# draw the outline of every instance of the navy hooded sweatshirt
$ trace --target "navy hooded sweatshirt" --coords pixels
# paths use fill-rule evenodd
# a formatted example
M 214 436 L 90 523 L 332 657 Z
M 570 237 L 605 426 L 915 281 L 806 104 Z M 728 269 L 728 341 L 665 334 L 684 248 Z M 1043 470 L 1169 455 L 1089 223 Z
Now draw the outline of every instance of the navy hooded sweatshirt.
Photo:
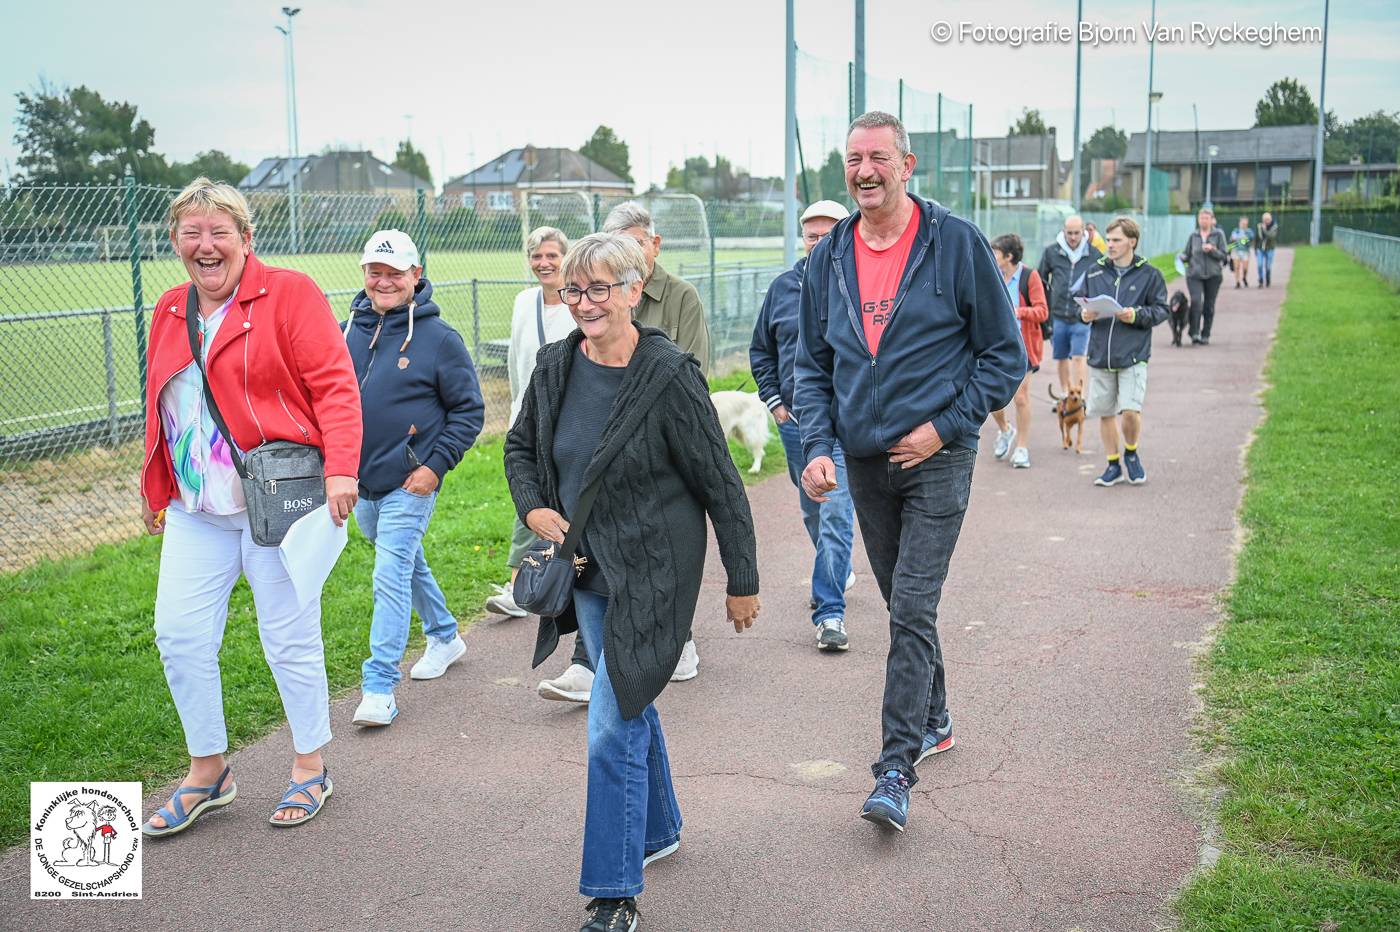
M 752 373 L 760 398 L 770 410 L 781 404 L 792 414 L 794 405 L 794 371 L 798 339 L 798 320 L 802 275 L 807 259 L 803 257 L 773 280 L 766 293 L 754 330 L 749 353 Z
M 484 424 L 484 405 L 474 366 L 460 334 L 441 319 L 439 307 L 432 300 L 432 286 L 426 277 L 419 280 L 414 293 L 410 329 L 410 305 L 399 306 L 381 316 L 374 309 L 365 291 L 361 290 L 351 303 L 352 318 L 347 322 L 347 344 L 360 388 L 364 427 L 359 476 L 360 495 L 374 501 L 402 486 L 410 473 L 422 465 L 431 469 L 441 481 L 473 444 Z
M 1007 288 L 985 238 L 973 224 L 952 214 L 941 205 L 910 195 L 919 217 L 916 235 L 876 356 L 870 353 L 862 326 L 854 243 L 859 213 L 839 222 L 809 255 L 802 286 L 795 384 L 796 410 L 806 461 L 831 453 L 836 438 L 849 456 L 866 457 L 883 454 L 918 425 L 931 422 L 945 447 L 959 446 L 976 449 L 979 430 L 989 413 L 1010 403 L 1029 366 Z

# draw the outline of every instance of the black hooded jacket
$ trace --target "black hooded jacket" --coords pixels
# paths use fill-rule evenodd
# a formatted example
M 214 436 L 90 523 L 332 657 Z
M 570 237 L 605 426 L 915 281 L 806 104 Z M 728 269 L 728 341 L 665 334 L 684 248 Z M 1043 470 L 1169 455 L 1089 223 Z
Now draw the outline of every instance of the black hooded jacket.
M 412 303 L 395 308 L 381 316 L 373 308 L 365 291 L 360 291 L 351 303 L 351 319 L 343 325 L 361 394 L 364 428 L 359 474 L 360 495 L 375 501 L 402 485 L 409 474 L 420 466 L 428 466 L 441 480 L 458 463 L 480 433 L 484 420 L 484 405 L 474 365 L 458 332 L 441 319 L 439 307 L 432 300 L 432 285 L 423 277 L 416 287 Z

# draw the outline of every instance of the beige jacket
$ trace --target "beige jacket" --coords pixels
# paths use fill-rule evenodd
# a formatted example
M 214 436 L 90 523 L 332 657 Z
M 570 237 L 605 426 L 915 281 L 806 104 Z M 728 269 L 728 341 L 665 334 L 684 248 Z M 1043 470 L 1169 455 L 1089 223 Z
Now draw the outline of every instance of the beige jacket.
M 704 374 L 708 376 L 710 364 L 710 339 L 704 310 L 695 287 L 685 280 L 672 276 L 657 262 L 643 290 L 642 298 L 635 312 L 635 319 L 639 325 L 659 328 L 684 351 L 693 354 L 698 361 Z

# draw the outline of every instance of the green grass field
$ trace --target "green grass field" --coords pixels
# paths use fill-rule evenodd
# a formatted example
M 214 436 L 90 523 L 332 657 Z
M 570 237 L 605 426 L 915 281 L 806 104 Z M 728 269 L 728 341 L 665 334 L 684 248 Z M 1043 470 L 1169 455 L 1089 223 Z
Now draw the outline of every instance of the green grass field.
M 161 540 L 143 536 L 72 559 L 48 562 L 16 574 L 0 576 L 0 598 L 5 620 L 0 626 L 0 847 L 25 839 L 29 781 L 85 779 L 140 780 L 156 786 L 183 772 L 187 764 L 180 725 L 167 689 L 151 628 Z M 506 580 L 505 562 L 514 513 L 505 481 L 500 438 L 490 438 L 470 451 L 446 481 L 424 545 L 450 607 L 466 626 L 477 617 L 492 584 Z M 233 747 L 246 745 L 283 723 L 280 701 L 259 645 L 250 589 L 241 581 L 234 591 L 221 658 L 228 731 Z M 373 548 L 351 524 L 350 542 L 323 592 L 323 626 L 328 672 L 333 694 L 359 686 L 360 665 L 367 653 Z M 783 450 L 774 428 L 759 477 L 748 476 L 749 453 L 734 443 L 730 449 L 745 481 L 754 482 L 786 470 Z M 740 388 L 748 376 L 744 371 L 713 381 L 714 390 Z M 421 650 L 422 634 L 415 628 L 408 654 Z
M 1400 928 L 1400 520 L 1400 407 L 1400 295 L 1334 246 L 1298 250 L 1268 373 L 1267 416 L 1248 454 L 1249 486 L 1240 516 L 1248 534 L 1217 640 L 1206 664 L 1206 701 L 1212 756 L 1225 760 L 1217 773 L 1226 791 L 1219 813 L 1222 854 L 1217 866 L 1194 877 L 1176 906 L 1188 930 L 1376 930 Z

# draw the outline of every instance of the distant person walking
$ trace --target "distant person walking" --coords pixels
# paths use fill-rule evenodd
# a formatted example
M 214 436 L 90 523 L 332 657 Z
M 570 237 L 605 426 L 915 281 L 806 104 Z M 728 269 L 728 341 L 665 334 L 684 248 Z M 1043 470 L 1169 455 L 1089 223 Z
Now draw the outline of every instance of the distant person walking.
M 795 266 L 775 278 L 767 292 L 754 329 L 749 353 L 752 373 L 760 397 L 773 413 L 787 456 L 789 476 L 798 492 L 804 524 L 816 552 L 811 581 L 811 619 L 816 628 L 817 649 L 842 652 L 850 647 L 845 623 L 846 609 L 845 591 L 852 582 L 850 568 L 854 526 L 854 513 L 846 479 L 845 458 L 839 444 L 833 444 L 832 457 L 837 469 L 837 488 L 828 494 L 826 503 L 817 503 L 802 491 L 801 474 L 804 463 L 801 434 L 792 413 L 794 406 L 794 372 L 798 347 L 799 313 L 803 277 L 807 262 L 805 255 Z M 850 212 L 838 202 L 823 199 L 809 206 L 801 217 L 804 250 L 808 254 Z
M 1086 361 L 1089 327 L 1081 318 L 1078 305 L 1073 301 L 1073 292 L 1086 273 L 1103 253 L 1088 240 L 1085 223 L 1078 215 L 1067 217 L 1054 242 L 1045 247 L 1038 266 L 1039 277 L 1048 291 L 1048 302 L 1052 323 L 1051 342 L 1062 396 L 1067 394 L 1074 383 L 1083 386 L 1087 384 L 1087 365 Z
M 1256 268 L 1256 285 L 1263 287 L 1271 286 L 1272 267 L 1279 234 L 1279 224 L 1270 212 L 1265 211 L 1262 215 L 1255 232 Z
M 1085 307 L 1081 315 L 1092 324 L 1088 358 L 1090 378 L 1085 415 L 1100 418 L 1101 436 L 1107 458 L 1107 469 L 1093 483 L 1098 486 L 1111 486 L 1126 478 L 1131 485 L 1146 482 L 1146 474 L 1138 450 L 1142 426 L 1142 408 L 1146 392 L 1152 328 L 1168 318 L 1167 290 L 1162 273 L 1135 252 L 1141 234 L 1135 221 L 1121 216 L 1109 223 L 1106 241 L 1108 252 L 1087 275 L 1081 293 L 1086 298 L 1110 296 L 1123 308 L 1114 315 L 1101 316 Z M 1122 421 L 1123 453 L 1119 459 L 1119 417 Z
M 558 291 L 563 287 L 562 264 L 569 247 L 569 240 L 563 232 L 553 227 L 543 226 L 531 231 L 525 243 L 526 258 L 531 271 L 540 283 L 538 287 L 525 288 L 516 296 L 512 317 L 511 337 L 507 355 L 507 367 L 511 396 L 509 424 L 513 425 L 519 414 L 523 394 L 535 365 L 537 354 L 541 347 L 562 338 L 576 327 Z M 496 586 L 496 591 L 486 600 L 485 610 L 489 613 L 513 617 L 524 617 L 528 614 L 514 602 L 512 586 L 524 555 L 536 537 L 516 516 L 507 561 L 511 576 L 507 584 Z M 592 679 L 591 671 L 584 667 L 588 682 Z
M 1247 217 L 1241 216 L 1237 228 L 1231 232 L 1229 245 L 1235 280 L 1235 288 L 1248 287 L 1248 273 L 1250 262 L 1251 248 L 1254 235 Z
M 904 125 L 890 114 L 872 110 L 852 121 L 845 146 L 846 185 L 859 213 L 840 222 L 810 253 L 803 281 L 794 397 L 806 464 L 801 478 L 805 492 L 820 503 L 838 484 L 833 452 L 838 438 L 847 458 L 848 479 L 868 556 L 889 611 L 890 637 L 882 715 L 883 744 L 873 771 L 876 784 L 861 812 L 862 818 L 903 831 L 917 763 L 954 745 L 937 624 L 939 599 L 968 504 L 979 430 L 991 412 L 1008 404 L 1026 372 L 1027 361 L 1002 277 L 984 237 L 971 223 L 906 191 L 916 163 Z
M 1187 285 L 1191 300 L 1188 330 L 1192 344 L 1209 345 L 1217 295 L 1222 283 L 1223 271 L 1229 260 L 1228 249 L 1224 235 L 1215 225 L 1215 216 L 1212 210 L 1203 207 L 1198 214 L 1198 227 L 1190 236 L 1184 249 L 1179 257 L 1186 266 Z
M 1102 255 L 1106 250 L 1106 243 L 1104 238 L 1100 233 L 1095 224 L 1088 221 L 1085 225 L 1085 233 L 1090 244 Z
M 1031 375 L 1039 370 L 1044 348 L 1041 326 L 1049 317 L 1045 291 L 1038 272 L 1021 262 L 1024 247 L 1021 238 L 1014 234 L 1006 234 L 993 239 L 991 247 L 1018 321 L 1028 361 L 1028 369 L 1014 396 L 1016 423 L 1013 427 L 1008 422 L 1005 408 L 992 411 L 998 430 L 994 452 L 995 458 L 1004 459 L 1009 455 L 1012 468 L 1029 468 L 1031 464 L 1028 447 L 1031 415 L 1030 390 Z
M 355 519 L 365 537 L 374 544 L 373 611 L 369 628 L 370 655 L 362 664 L 362 698 L 352 717 L 353 724 L 369 727 L 389 726 L 398 714 L 395 692 L 415 610 L 426 637 L 426 651 L 410 670 L 412 680 L 438 679 L 467 652 L 458 625 L 429 566 L 422 543 L 444 480 L 479 436 L 485 409 L 474 366 L 460 334 L 443 320 L 415 244 L 405 232 L 389 229 L 376 232 L 366 243 L 360 260 L 365 286 L 352 301 L 344 332 L 363 400 L 364 428 Z

